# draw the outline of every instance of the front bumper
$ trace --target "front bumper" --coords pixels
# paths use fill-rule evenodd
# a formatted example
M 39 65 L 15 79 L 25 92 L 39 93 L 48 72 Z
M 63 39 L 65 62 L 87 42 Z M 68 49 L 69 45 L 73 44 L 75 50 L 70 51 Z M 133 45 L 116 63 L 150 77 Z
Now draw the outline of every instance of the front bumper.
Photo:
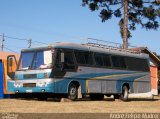
M 17 93 L 54 93 L 55 92 L 54 89 L 54 82 L 50 83 L 45 86 L 37 86 L 37 85 L 34 87 L 22 87 L 24 86 L 18 87 L 14 87 L 14 92 Z
M 54 87 L 35 87 L 29 88 L 31 87 L 24 88 L 26 87 L 21 87 L 19 88 L 15 88 L 14 91 L 16 93 L 54 93 Z

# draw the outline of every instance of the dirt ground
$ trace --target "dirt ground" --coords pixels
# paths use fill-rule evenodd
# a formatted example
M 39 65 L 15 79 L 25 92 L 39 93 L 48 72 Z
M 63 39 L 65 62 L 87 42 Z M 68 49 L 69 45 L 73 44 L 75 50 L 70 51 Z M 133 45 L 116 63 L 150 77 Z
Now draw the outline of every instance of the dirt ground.
M 154 100 L 148 99 L 131 99 L 130 101 L 126 102 L 124 102 L 117 100 L 116 101 L 112 98 L 106 98 L 102 101 L 92 101 L 88 99 L 82 99 L 75 101 L 70 102 L 66 101 L 61 102 L 57 102 L 52 99 L 48 99 L 47 101 L 39 101 L 35 99 L 1 99 L 0 102 L 0 113 L 8 112 L 23 113 L 115 113 L 119 112 L 124 113 L 137 113 L 141 112 L 150 113 L 160 113 L 160 95 L 158 98 L 158 96 L 153 99 Z

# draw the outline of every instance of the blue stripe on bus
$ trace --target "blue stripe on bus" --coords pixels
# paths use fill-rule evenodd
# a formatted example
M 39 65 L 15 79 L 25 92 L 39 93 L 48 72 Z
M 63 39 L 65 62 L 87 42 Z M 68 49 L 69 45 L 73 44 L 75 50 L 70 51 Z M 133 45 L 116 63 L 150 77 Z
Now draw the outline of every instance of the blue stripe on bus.
M 80 83 L 82 91 L 82 93 L 86 93 L 86 80 L 92 80 L 92 78 L 94 78 L 104 76 L 109 76 L 123 74 L 121 75 L 126 74 L 137 74 L 135 73 L 139 74 L 136 72 L 116 72 L 112 73 L 97 73 L 99 74 L 95 73 L 85 74 L 76 75 L 72 77 L 65 77 L 62 79 L 57 79 L 55 83 L 54 84 L 50 84 L 49 87 L 53 87 L 52 88 L 50 88 L 46 87 L 46 91 L 58 93 L 67 93 L 68 91 L 68 87 L 71 81 L 78 81 Z M 124 78 L 117 79 L 117 84 L 116 88 L 118 93 L 121 93 L 121 89 L 124 82 L 129 83 L 131 91 L 133 91 L 133 84 L 134 80 L 136 80 L 138 78 L 145 76 L 144 74 L 141 74 L 137 76 L 128 76 Z M 36 75 L 38 76 L 37 77 L 41 78 L 40 79 L 44 77 L 44 73 L 40 73 Z M 33 93 L 34 91 L 36 92 L 41 89 L 40 87 L 36 87 L 33 89 Z M 22 87 L 22 88 L 19 89 L 24 92 L 27 89 Z M 17 78 L 21 77 L 22 79 L 23 75 L 18 75 L 19 77 Z M 52 89 L 53 88 L 54 88 L 54 90 Z M 147 72 L 146 74 L 148 74 Z
M 78 81 L 82 87 L 81 86 L 82 92 L 82 93 L 86 93 L 86 80 L 93 80 L 91 79 L 86 78 L 82 80 L 77 79 L 77 77 L 73 77 L 71 78 L 65 78 L 59 81 L 57 80 L 56 84 L 55 82 L 56 89 L 54 90 L 58 93 L 67 93 L 68 87 L 71 81 Z M 123 84 L 126 83 L 128 83 L 130 87 L 132 93 L 133 91 L 133 83 L 136 79 L 147 75 L 142 74 L 144 75 L 133 76 L 129 76 L 125 78 L 121 78 L 117 80 L 116 79 L 117 84 L 116 88 L 118 93 L 121 93 L 121 89 Z
M 113 75 L 126 74 L 136 74 L 139 72 L 115 72 L 109 73 L 105 72 L 107 73 L 95 73 L 81 74 L 69 77 L 72 78 L 94 78 L 102 76 L 108 76 Z M 64 76 L 64 78 L 65 78 L 65 77 Z

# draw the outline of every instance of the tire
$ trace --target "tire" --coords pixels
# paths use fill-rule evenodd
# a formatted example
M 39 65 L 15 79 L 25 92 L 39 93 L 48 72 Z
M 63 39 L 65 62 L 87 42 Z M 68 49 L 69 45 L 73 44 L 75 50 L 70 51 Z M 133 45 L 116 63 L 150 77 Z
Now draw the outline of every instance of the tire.
M 123 86 L 121 96 L 120 94 L 120 99 L 123 101 L 127 101 L 128 100 L 129 90 L 127 86 Z
M 78 89 L 74 83 L 72 83 L 69 85 L 68 92 L 68 99 L 72 100 L 76 100 L 78 96 Z
M 104 99 L 104 95 L 102 94 L 90 94 L 90 99 L 93 100 L 103 100 Z

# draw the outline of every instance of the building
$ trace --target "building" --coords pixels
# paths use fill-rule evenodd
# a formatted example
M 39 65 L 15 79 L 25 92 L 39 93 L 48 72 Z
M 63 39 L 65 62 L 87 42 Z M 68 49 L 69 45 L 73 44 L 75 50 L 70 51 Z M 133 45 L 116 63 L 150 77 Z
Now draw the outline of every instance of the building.
M 133 48 L 132 50 L 139 52 L 145 53 L 149 55 L 150 59 L 150 65 L 151 79 L 151 89 L 152 87 L 151 91 L 153 95 L 158 95 L 158 79 L 159 81 L 158 76 L 158 72 L 160 69 L 160 59 L 152 52 L 146 47 L 141 47 L 137 48 Z

